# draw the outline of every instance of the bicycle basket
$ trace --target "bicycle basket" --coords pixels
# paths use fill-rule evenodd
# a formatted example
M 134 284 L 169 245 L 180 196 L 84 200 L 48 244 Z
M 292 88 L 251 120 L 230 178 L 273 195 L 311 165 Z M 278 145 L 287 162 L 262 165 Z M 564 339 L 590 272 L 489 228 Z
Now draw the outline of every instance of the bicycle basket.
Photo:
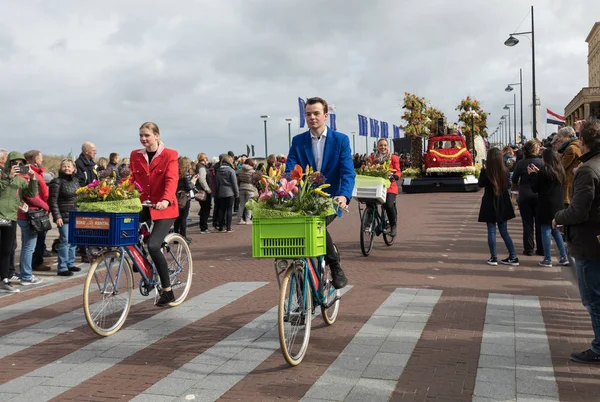
M 253 218 L 252 233 L 252 256 L 255 258 L 290 258 L 313 257 L 324 255 L 326 251 L 326 218 L 322 217 L 289 217 L 287 218 Z
M 70 244 L 85 246 L 98 246 L 111 247 L 131 245 L 137 244 L 138 239 L 139 217 L 139 213 L 115 213 L 72 211 L 69 214 L 69 223 L 68 240 Z

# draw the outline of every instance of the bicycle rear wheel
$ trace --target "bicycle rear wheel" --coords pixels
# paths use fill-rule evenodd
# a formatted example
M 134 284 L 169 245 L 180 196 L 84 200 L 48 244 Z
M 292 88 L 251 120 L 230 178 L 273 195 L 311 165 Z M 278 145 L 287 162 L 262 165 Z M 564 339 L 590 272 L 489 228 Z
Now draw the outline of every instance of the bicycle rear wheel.
M 383 223 L 385 221 L 383 233 L 382 231 L 384 241 L 387 246 L 392 246 L 395 241 L 395 236 L 390 235 L 390 224 L 385 210 L 382 205 L 382 211 L 381 215 Z
M 327 325 L 332 325 L 336 320 L 339 310 L 340 299 L 337 300 L 328 307 L 324 307 L 340 296 L 340 290 L 333 288 L 332 282 L 331 271 L 326 267 L 323 258 L 321 261 L 321 274 L 322 296 L 323 303 L 321 306 L 321 313 L 324 320 Z
M 374 232 L 376 221 L 373 211 L 373 208 L 369 205 L 367 205 L 361 219 L 360 241 L 361 251 L 364 256 L 368 256 L 372 251 L 375 234 Z
M 190 249 L 184 238 L 180 234 L 172 233 L 166 237 L 162 247 L 162 251 L 166 259 L 168 266 L 171 285 L 176 297 L 175 301 L 168 304 L 172 307 L 178 306 L 185 300 L 189 292 L 192 283 L 193 263 Z
M 122 266 L 120 266 L 121 252 L 117 251 L 106 251 L 95 259 L 90 268 L 84 285 L 83 302 L 84 313 L 89 326 L 97 334 L 103 336 L 109 336 L 117 332 L 124 324 L 131 306 L 133 286 L 133 274 L 129 261 L 125 258 Z
M 309 283 L 304 283 L 304 268 L 296 266 L 291 266 L 286 272 L 282 281 L 280 291 L 280 297 L 278 309 L 278 327 L 280 346 L 285 359 L 291 366 L 297 366 L 303 359 L 307 350 L 310 336 L 312 312 L 312 297 Z

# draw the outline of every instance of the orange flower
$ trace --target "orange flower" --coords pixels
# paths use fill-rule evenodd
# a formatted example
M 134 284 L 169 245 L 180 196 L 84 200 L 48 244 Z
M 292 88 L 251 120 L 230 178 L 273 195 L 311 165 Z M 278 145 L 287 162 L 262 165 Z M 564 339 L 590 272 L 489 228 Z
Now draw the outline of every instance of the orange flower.
M 109 186 L 105 185 L 101 187 L 98 194 L 101 196 L 107 195 L 111 192 L 111 188 Z
M 290 172 L 290 177 L 292 180 L 296 180 L 299 181 L 302 179 L 303 175 L 303 171 L 301 166 L 300 165 L 296 165 L 294 169 Z

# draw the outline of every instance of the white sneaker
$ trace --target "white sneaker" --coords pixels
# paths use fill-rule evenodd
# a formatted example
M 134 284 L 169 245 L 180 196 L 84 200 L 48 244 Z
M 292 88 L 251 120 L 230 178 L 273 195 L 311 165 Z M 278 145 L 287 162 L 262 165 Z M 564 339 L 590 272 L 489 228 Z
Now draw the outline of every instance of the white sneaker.
M 32 275 L 32 277 L 28 280 L 21 279 L 20 281 L 21 285 L 27 286 L 28 285 L 32 285 L 39 284 L 43 282 L 43 280 L 36 277 Z
M 4 279 L 6 280 L 0 282 L 0 292 L 11 293 L 16 293 L 20 292 L 20 290 L 15 288 L 9 283 L 8 279 Z
M 17 275 L 13 275 L 10 279 L 9 277 L 9 282 L 19 282 L 20 280 L 20 279 Z
M 245 221 L 241 220 L 238 222 L 238 225 L 244 225 L 247 223 Z

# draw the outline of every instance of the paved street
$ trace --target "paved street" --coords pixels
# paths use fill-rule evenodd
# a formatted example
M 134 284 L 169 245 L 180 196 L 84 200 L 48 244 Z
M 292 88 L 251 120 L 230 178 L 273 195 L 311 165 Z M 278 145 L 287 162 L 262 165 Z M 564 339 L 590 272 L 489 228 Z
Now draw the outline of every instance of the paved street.
M 536 265 L 540 257 L 520 256 L 520 267 L 486 266 L 489 257 L 485 225 L 476 222 L 481 193 L 473 194 L 419 194 L 398 196 L 399 235 L 395 245 L 388 247 L 377 237 L 372 255 L 364 258 L 360 252 L 358 211 L 354 202 L 350 213 L 330 226 L 351 286 L 344 293 L 337 323 L 327 328 L 319 314 L 314 318 L 308 354 L 297 368 L 288 367 L 279 350 L 276 323 L 277 284 L 271 260 L 251 259 L 250 226 L 234 225 L 234 233 L 200 234 L 197 227 L 190 228 L 194 266 L 193 286 L 185 303 L 174 309 L 156 309 L 149 298 L 135 297 L 128 320 L 122 330 L 109 338 L 100 338 L 88 328 L 82 310 L 83 274 L 64 280 L 49 275 L 44 285 L 0 298 L 0 401 L 101 401 L 114 400 L 157 401 L 270 400 L 319 401 L 566 401 L 597 401 L 600 394 L 600 368 L 568 361 L 569 353 L 586 349 L 592 337 L 590 319 L 580 302 L 572 267 L 543 268 Z M 523 250 L 519 218 L 510 222 L 509 229 L 519 253 Z M 506 257 L 505 247 L 498 236 L 499 259 Z

